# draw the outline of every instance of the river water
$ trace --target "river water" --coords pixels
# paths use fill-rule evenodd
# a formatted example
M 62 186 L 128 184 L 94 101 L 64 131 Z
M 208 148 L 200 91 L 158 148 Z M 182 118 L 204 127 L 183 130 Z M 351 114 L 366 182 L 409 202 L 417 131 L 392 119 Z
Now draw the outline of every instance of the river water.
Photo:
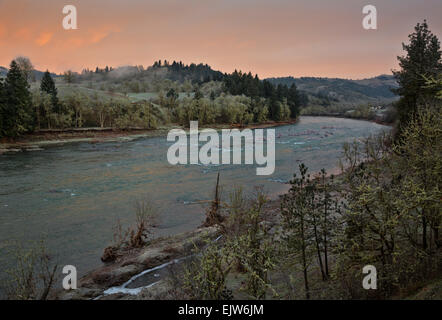
M 167 142 L 166 137 L 144 138 L 139 140 L 120 142 L 68 144 L 39 151 L 0 155 L 0 284 L 4 282 L 6 275 L 5 270 L 13 265 L 9 253 L 11 240 L 17 240 L 26 245 L 44 238 L 50 251 L 60 266 L 75 265 L 80 275 L 101 265 L 100 256 L 112 239 L 112 228 L 118 218 L 126 226 L 135 220 L 135 200 L 149 198 L 161 213 L 156 235 L 169 235 L 191 230 L 200 225 L 204 218 L 203 205 L 191 203 L 211 198 L 216 181 L 216 175 L 220 171 L 222 185 L 225 193 L 234 185 L 243 186 L 247 191 L 260 184 L 273 197 L 287 189 L 286 181 L 291 179 L 300 162 L 304 162 L 312 172 L 325 168 L 329 171 L 337 170 L 343 143 L 378 133 L 389 128 L 370 122 L 347 119 L 323 117 L 301 117 L 298 124 L 276 127 L 276 169 L 272 176 L 257 176 L 255 165 L 231 165 L 211 166 L 187 165 L 171 166 L 167 160 L 167 151 L 172 142 Z

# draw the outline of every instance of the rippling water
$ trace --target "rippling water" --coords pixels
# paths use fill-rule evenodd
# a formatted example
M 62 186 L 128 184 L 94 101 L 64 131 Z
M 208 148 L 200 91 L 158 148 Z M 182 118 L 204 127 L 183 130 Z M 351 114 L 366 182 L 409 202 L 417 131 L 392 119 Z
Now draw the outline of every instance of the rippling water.
M 8 240 L 15 239 L 27 243 L 38 240 L 45 236 L 51 252 L 55 254 L 59 265 L 75 265 L 80 274 L 101 264 L 100 257 L 104 248 L 109 245 L 112 238 L 112 227 L 118 217 L 125 225 L 133 221 L 135 200 L 146 197 L 153 199 L 161 214 L 160 224 L 155 232 L 159 235 L 168 235 L 193 229 L 202 223 L 204 216 L 203 208 L 199 205 L 188 205 L 196 201 L 209 199 L 213 191 L 217 172 L 221 172 L 221 183 L 226 190 L 233 185 L 241 185 L 250 190 L 257 185 L 263 185 L 269 194 L 275 195 L 288 189 L 284 182 L 292 177 L 299 163 L 304 162 L 313 172 L 325 168 L 329 171 L 336 170 L 343 143 L 388 129 L 384 126 L 364 121 L 322 117 L 302 117 L 299 123 L 276 128 L 276 168 L 273 176 L 256 176 L 256 166 L 250 165 L 236 166 L 232 165 L 212 166 L 187 165 L 173 166 L 167 163 L 167 149 L 172 143 L 166 142 L 166 137 L 146 138 L 129 142 L 81 143 L 55 147 L 42 151 L 0 155 L 0 275 L 0 280 L 5 278 L 4 270 L 12 264 L 7 255 Z

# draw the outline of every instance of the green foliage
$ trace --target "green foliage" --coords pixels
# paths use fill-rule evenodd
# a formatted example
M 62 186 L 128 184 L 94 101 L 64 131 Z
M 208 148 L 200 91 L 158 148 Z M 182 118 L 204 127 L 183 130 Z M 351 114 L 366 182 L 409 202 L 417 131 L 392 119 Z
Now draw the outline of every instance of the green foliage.
M 246 277 L 244 290 L 255 299 L 265 299 L 267 290 L 272 289 L 269 282 L 268 275 L 269 271 L 273 269 L 275 265 L 276 250 L 273 237 L 269 232 L 264 213 L 264 207 L 267 201 L 265 194 L 258 188 L 256 191 L 256 197 L 247 203 L 242 197 L 242 190 L 237 190 L 231 197 L 233 201 L 231 215 L 229 215 L 230 223 L 235 222 L 240 224 L 236 227 L 236 232 L 230 234 L 228 246 L 234 254 L 240 269 L 245 273 Z M 274 291 L 274 295 L 278 295 Z
M 402 137 L 394 147 L 393 150 L 401 171 L 407 169 L 406 173 L 396 173 L 401 175 L 401 191 L 407 198 L 402 201 L 398 200 L 397 204 L 408 218 L 418 223 L 421 221 L 422 227 L 422 248 L 430 251 L 432 244 L 439 248 L 442 244 L 439 233 L 442 216 L 440 206 L 442 179 L 440 174 L 442 171 L 442 128 L 441 105 L 436 109 L 426 109 L 418 110 L 414 117 L 410 119 L 409 126 L 405 127 L 402 132 Z M 427 223 L 430 230 L 430 237 L 427 236 Z M 417 245 L 419 242 L 415 235 L 413 241 Z
M 0 137 L 6 136 L 5 135 L 5 126 L 4 121 L 5 123 L 6 107 L 6 98 L 5 87 L 3 83 L 3 79 L 0 78 Z
M 347 187 L 344 191 L 346 207 L 343 216 L 343 227 L 339 242 L 339 260 L 337 272 L 338 278 L 347 279 L 349 275 L 359 272 L 364 265 L 371 264 L 377 267 L 380 284 L 376 293 L 377 297 L 385 297 L 423 279 L 437 270 L 441 244 L 439 234 L 441 219 L 440 201 L 442 181 L 440 175 L 442 163 L 441 126 L 440 110 L 418 108 L 417 112 L 403 129 L 401 139 L 390 146 L 392 138 L 384 137 L 367 139 L 362 146 L 358 144 L 348 145 L 344 149 Z M 367 292 L 350 285 L 351 281 L 344 281 L 352 297 L 366 297 Z
M 202 253 L 197 250 L 196 257 L 191 261 L 185 265 L 182 278 L 182 288 L 187 298 L 201 300 L 224 300 L 229 299 L 229 291 L 226 286 L 226 280 L 232 266 L 232 255 L 226 246 L 220 246 L 215 243 L 208 243 L 206 247 L 202 249 Z
M 394 73 L 400 87 L 396 91 L 401 97 L 398 107 L 400 126 L 400 130 L 407 125 L 408 122 L 419 107 L 434 96 L 434 92 L 426 86 L 426 78 L 438 76 L 442 71 L 442 65 L 440 43 L 438 39 L 429 29 L 426 21 L 417 24 L 413 33 L 409 35 L 409 44 L 403 44 L 403 48 L 406 52 L 406 56 L 398 57 L 399 63 L 401 70 Z
M 432 90 L 430 91 L 434 92 L 436 99 L 442 100 L 442 73 L 440 74 L 439 74 L 438 78 L 433 77 L 427 78 L 425 76 L 426 84 L 426 88 Z
M 308 215 L 311 210 L 309 201 L 311 197 L 310 193 L 311 189 L 308 185 L 311 179 L 307 175 L 307 167 L 302 163 L 299 168 L 301 177 L 297 178 L 294 174 L 294 180 L 290 181 L 291 187 L 288 194 L 282 196 L 281 203 L 281 214 L 283 218 L 283 227 L 285 231 L 283 237 L 287 245 L 288 249 L 294 253 L 296 257 L 300 259 L 302 266 L 302 270 L 304 277 L 304 286 L 306 299 L 310 299 L 310 291 L 308 277 L 308 266 L 310 262 L 312 238 L 307 223 Z
M 151 103 L 143 102 L 132 104 L 122 103 L 124 104 L 115 104 L 114 107 L 115 116 L 114 121 L 116 127 L 122 129 L 138 128 L 151 129 L 155 129 L 158 124 L 158 119 L 156 114 L 156 110 L 155 106 Z
M 222 235 L 217 242 L 207 242 L 205 247 L 201 251 L 197 251 L 191 262 L 186 264 L 180 286 L 184 288 L 187 298 L 196 299 L 231 299 L 232 295 L 227 287 L 227 281 L 230 273 L 237 271 L 244 275 L 242 290 L 249 296 L 255 299 L 265 299 L 267 291 L 271 290 L 276 297 L 278 295 L 271 286 L 268 276 L 269 272 L 274 268 L 276 260 L 276 251 L 273 235 L 269 233 L 269 226 L 266 220 L 264 206 L 268 200 L 260 188 L 256 189 L 256 194 L 250 198 L 246 197 L 241 188 L 235 188 L 230 194 L 228 203 L 222 205 L 220 227 L 222 231 Z
M 336 229 L 336 219 L 340 209 L 338 202 L 331 193 L 335 187 L 333 183 L 333 176 L 328 180 L 326 171 L 322 169 L 315 179 L 311 179 L 306 166 L 302 163 L 299 167 L 300 177 L 294 175 L 294 179 L 290 182 L 291 187 L 288 193 L 281 197 L 281 212 L 283 219 L 283 233 L 282 238 L 287 248 L 289 257 L 300 261 L 304 280 L 305 295 L 308 300 L 310 297 L 310 290 L 308 273 L 310 264 L 312 263 L 314 254 L 316 254 L 319 267 L 323 280 L 327 280 L 330 276 L 329 269 L 329 254 L 332 241 L 331 240 L 334 235 L 333 230 Z
M 172 119 L 184 126 L 188 126 L 190 121 L 198 120 L 200 124 L 214 124 L 218 123 L 239 124 L 245 124 L 252 123 L 256 119 L 265 120 L 267 113 L 266 107 L 262 105 L 258 105 L 253 109 L 251 99 L 243 96 L 239 96 L 221 95 L 214 100 L 203 98 L 197 99 L 185 98 L 180 101 L 179 105 L 172 114 Z
M 29 91 L 29 86 L 20 69 L 16 62 L 12 60 L 6 80 L 3 87 L 3 92 L 2 129 L 4 136 L 12 137 L 16 137 L 26 132 L 32 131 L 34 129 L 35 121 L 35 114 L 32 106 L 31 95 Z
M 52 78 L 49 72 L 50 71 L 46 71 L 43 76 L 42 80 L 41 81 L 40 90 L 50 95 L 51 95 L 52 108 L 51 112 L 57 113 L 61 113 L 60 106 L 57 95 L 58 91 Z
M 293 83 L 290 88 L 285 85 L 281 85 L 275 86 L 268 81 L 261 81 L 256 74 L 255 78 L 251 73 L 246 74 L 235 70 L 235 72 L 224 77 L 224 91 L 233 95 L 244 95 L 251 98 L 254 102 L 264 98 L 268 104 L 269 110 L 269 118 L 276 121 L 286 120 L 290 118 L 297 118 L 299 114 L 301 103 L 300 96 L 295 85 Z

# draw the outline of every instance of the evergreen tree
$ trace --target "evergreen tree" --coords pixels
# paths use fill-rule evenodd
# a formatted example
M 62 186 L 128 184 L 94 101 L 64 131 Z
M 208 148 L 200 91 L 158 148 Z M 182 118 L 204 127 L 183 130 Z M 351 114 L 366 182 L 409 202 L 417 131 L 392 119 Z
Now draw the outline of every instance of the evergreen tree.
M 25 132 L 32 131 L 35 124 L 35 117 L 32 105 L 31 95 L 29 91 L 29 86 L 20 69 L 16 62 L 12 60 L 6 79 L 4 90 L 6 97 L 3 109 L 4 109 L 3 116 L 3 127 L 4 135 L 12 137 L 15 137 Z
M 56 113 L 60 113 L 60 105 L 59 103 L 57 93 L 58 95 L 58 91 L 52 78 L 49 72 L 50 71 L 46 71 L 42 79 L 40 89 L 42 92 L 46 92 L 47 94 L 51 95 L 52 105 L 52 111 Z
M 296 253 L 300 260 L 304 277 L 305 298 L 310 300 L 310 289 L 308 275 L 308 269 L 311 258 L 312 235 L 310 226 L 308 225 L 309 213 L 311 210 L 309 200 L 312 194 L 310 177 L 307 173 L 308 169 L 303 163 L 299 167 L 300 175 L 299 179 L 295 174 L 293 179 L 290 183 L 291 187 L 289 192 L 281 197 L 281 206 L 282 224 L 284 232 L 283 238 L 286 242 L 289 250 Z
M 300 110 L 299 111 L 300 103 L 300 99 L 299 94 L 297 88 L 295 84 L 292 84 L 288 91 L 287 96 L 287 103 L 290 109 L 290 117 L 294 119 L 298 117 Z
M 399 57 L 398 58 L 401 70 L 394 73 L 400 87 L 394 91 L 402 97 L 398 104 L 398 109 L 400 125 L 400 130 L 407 124 L 412 116 L 417 110 L 418 104 L 430 96 L 431 92 L 426 87 L 426 78 L 436 76 L 442 72 L 442 63 L 441 58 L 440 43 L 438 39 L 428 28 L 427 22 L 424 20 L 423 24 L 418 23 L 415 28 L 415 32 L 409 35 L 410 44 L 403 44 L 403 48 L 408 55 Z
M 0 137 L 4 136 L 4 120 L 3 122 L 5 111 L 5 97 L 4 88 L 3 79 L 0 78 Z

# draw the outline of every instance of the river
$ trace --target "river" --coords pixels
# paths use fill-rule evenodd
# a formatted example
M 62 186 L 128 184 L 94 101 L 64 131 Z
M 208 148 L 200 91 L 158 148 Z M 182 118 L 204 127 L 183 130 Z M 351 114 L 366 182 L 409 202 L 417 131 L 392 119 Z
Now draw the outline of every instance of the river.
M 390 128 L 375 123 L 348 119 L 323 117 L 302 117 L 297 124 L 276 127 L 276 169 L 272 176 L 257 176 L 255 165 L 231 165 L 211 166 L 189 165 L 171 166 L 167 160 L 167 150 L 172 143 L 166 141 L 166 137 L 145 138 L 132 141 L 99 143 L 78 143 L 48 148 L 42 151 L 5 154 L 0 156 L 0 284 L 4 283 L 6 276 L 5 270 L 13 265 L 10 255 L 11 240 L 17 240 L 26 246 L 45 237 L 49 249 L 60 266 L 75 265 L 80 275 L 102 264 L 100 258 L 103 251 L 112 241 L 112 228 L 118 218 L 126 226 L 135 220 L 135 203 L 137 199 L 150 198 L 160 213 L 160 220 L 154 234 L 163 236 L 191 230 L 200 225 L 204 218 L 204 207 L 191 202 L 210 199 L 216 182 L 216 176 L 219 171 L 225 195 L 233 185 L 241 185 L 247 190 L 252 190 L 253 186 L 262 185 L 268 193 L 274 197 L 287 189 L 286 181 L 291 179 L 300 162 L 304 162 L 312 172 L 325 168 L 329 171 L 336 171 L 343 144 Z

